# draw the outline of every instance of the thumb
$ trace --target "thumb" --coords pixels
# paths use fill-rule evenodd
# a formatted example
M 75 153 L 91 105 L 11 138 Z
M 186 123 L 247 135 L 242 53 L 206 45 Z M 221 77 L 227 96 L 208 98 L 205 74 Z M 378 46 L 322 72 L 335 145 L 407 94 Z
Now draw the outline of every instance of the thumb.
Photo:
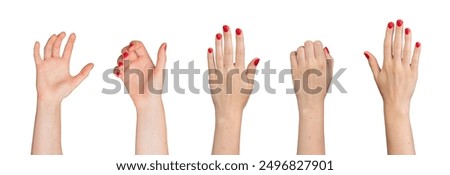
M 255 76 L 255 71 L 258 64 L 260 60 L 259 58 L 257 58 L 253 59 L 248 65 L 247 68 L 247 72 L 246 76 L 248 81 L 253 81 Z
M 93 69 L 94 65 L 95 64 L 90 63 L 88 64 L 82 68 L 82 69 L 74 78 L 74 85 L 75 87 L 79 85 L 84 79 L 86 79 L 92 69 Z
M 373 54 L 372 55 L 369 51 L 365 51 L 364 54 L 368 61 L 372 71 L 373 75 L 376 81 L 378 74 L 379 74 L 381 70 L 378 63 L 376 58 L 375 58 Z
M 165 43 L 163 43 L 160 47 L 158 51 L 157 60 L 156 69 L 159 71 L 163 71 L 164 67 L 165 69 L 167 56 L 166 54 L 167 44 Z

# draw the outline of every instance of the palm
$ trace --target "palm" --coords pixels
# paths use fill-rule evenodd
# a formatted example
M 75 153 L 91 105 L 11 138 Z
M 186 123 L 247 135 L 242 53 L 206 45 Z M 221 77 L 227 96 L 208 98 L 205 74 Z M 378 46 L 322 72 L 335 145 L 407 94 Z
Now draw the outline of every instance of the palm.
M 69 63 L 71 52 L 73 48 L 73 44 L 75 40 L 75 35 L 71 35 L 67 44 L 64 52 L 62 58 L 59 54 L 60 46 L 62 41 L 65 36 L 65 32 L 58 35 L 59 36 L 54 35 L 50 38 L 44 50 L 44 59 L 41 58 L 39 51 L 40 46 L 38 42 L 35 44 L 34 53 L 35 60 L 36 64 L 37 76 L 37 91 L 40 98 L 48 98 L 60 101 L 66 97 L 86 78 L 93 66 L 92 64 L 86 65 L 79 74 L 75 76 L 71 76 L 69 72 Z

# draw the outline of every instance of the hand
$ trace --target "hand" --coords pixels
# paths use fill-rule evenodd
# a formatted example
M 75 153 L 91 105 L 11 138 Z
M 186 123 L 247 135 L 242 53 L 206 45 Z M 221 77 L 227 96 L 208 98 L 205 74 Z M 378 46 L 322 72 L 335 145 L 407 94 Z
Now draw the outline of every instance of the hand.
M 149 104 L 149 101 L 160 101 L 164 82 L 164 70 L 166 62 L 166 52 L 167 44 L 163 43 L 159 48 L 156 65 L 154 64 L 142 42 L 138 41 L 132 41 L 130 44 L 122 49 L 122 53 L 117 60 L 118 67 L 117 65 L 114 71 L 115 75 L 121 79 L 124 83 L 136 107 L 141 106 L 145 104 Z
M 36 42 L 34 48 L 34 56 L 37 73 L 37 87 L 38 101 L 43 100 L 48 100 L 60 102 L 66 97 L 88 76 L 94 65 L 91 63 L 87 64 L 76 76 L 71 76 L 69 72 L 69 66 L 71 55 L 76 37 L 75 34 L 71 34 L 65 47 L 62 57 L 60 55 L 60 49 L 62 41 L 66 34 L 63 32 L 58 35 L 52 35 L 49 39 L 44 49 L 44 59 L 41 58 L 40 51 L 40 46 L 39 42 Z
M 333 66 L 334 62 L 329 52 L 328 48 L 323 48 L 322 43 L 319 41 L 314 42 L 306 41 L 305 46 L 301 46 L 295 51 L 291 52 L 290 56 L 293 82 L 296 95 L 298 101 L 300 106 L 315 105 L 318 103 L 323 103 L 329 86 L 331 82 L 332 78 L 333 70 Z
M 159 48 L 156 67 L 153 63 L 142 42 L 138 41 L 132 41 L 130 44 L 122 49 L 122 53 L 119 57 L 117 61 L 118 66 L 116 66 L 114 72 L 117 77 L 120 77 L 124 83 L 133 101 L 136 108 L 137 117 L 136 132 L 136 140 L 135 151 L 136 155 L 149 154 L 155 155 L 168 154 L 167 133 L 166 128 L 165 113 L 161 95 L 163 89 L 164 71 L 166 60 L 166 50 L 167 46 L 165 42 Z
M 291 52 L 290 56 L 293 82 L 298 103 L 299 117 L 298 143 L 297 154 L 310 154 L 314 155 L 325 154 L 324 127 L 324 101 L 327 91 L 332 79 L 333 69 L 334 62 L 327 47 L 323 48 L 322 43 L 319 41 L 314 42 L 306 41 L 304 46 L 300 46 L 296 51 Z
M 384 44 L 384 58 L 382 70 L 381 70 L 374 55 L 367 51 L 364 53 L 369 62 L 376 83 L 385 103 L 396 105 L 405 105 L 409 106 L 411 98 L 414 92 L 418 76 L 418 64 L 420 55 L 421 45 L 419 41 L 415 45 L 414 51 L 411 50 L 412 36 L 411 30 L 408 28 L 405 29 L 405 35 L 403 35 L 403 21 L 398 19 L 395 31 L 395 38 L 394 35 L 394 23 L 390 22 L 386 29 L 386 34 Z
M 364 53 L 369 62 L 375 80 L 384 102 L 385 127 L 386 131 L 388 154 L 415 154 L 414 141 L 409 116 L 410 101 L 413 95 L 418 76 L 418 65 L 421 48 L 421 44 L 417 41 L 413 52 L 411 49 L 412 37 L 411 29 L 405 28 L 405 34 L 403 34 L 403 21 L 398 19 L 396 28 L 394 29 L 394 23 L 390 22 L 386 28 L 386 34 L 384 44 L 384 54 L 383 69 L 380 68 L 374 55 L 367 51 Z
M 93 67 L 92 63 L 85 66 L 77 76 L 71 76 L 69 72 L 69 63 L 75 40 L 75 34 L 71 34 L 67 43 L 62 58 L 60 55 L 60 49 L 61 43 L 65 36 L 64 31 L 57 36 L 53 34 L 48 41 L 44 49 L 44 59 L 42 59 L 39 52 L 40 48 L 39 42 L 36 42 L 34 48 L 34 57 L 37 73 L 37 80 L 36 82 L 38 98 L 33 137 L 31 154 L 54 154 L 58 155 L 62 154 L 61 137 L 61 102 L 66 97 L 88 76 Z
M 211 93 L 216 112 L 221 113 L 228 113 L 231 111 L 242 112 L 247 103 L 253 88 L 253 82 L 255 73 L 255 69 L 260 59 L 258 58 L 253 59 L 248 65 L 246 70 L 244 66 L 245 62 L 245 55 L 244 38 L 242 30 L 238 28 L 236 30 L 236 52 L 234 56 L 231 32 L 229 32 L 229 28 L 226 24 L 223 28 L 224 32 L 224 37 L 222 42 L 222 34 L 220 33 L 216 34 L 215 46 L 216 48 L 215 54 L 212 48 L 208 48 L 208 66 L 210 75 L 209 78 Z M 245 74 L 244 77 L 240 75 Z
M 216 48 L 215 55 L 213 49 L 209 48 L 207 53 L 209 72 L 209 83 L 216 114 L 216 122 L 212 154 L 239 154 L 240 134 L 242 115 L 243 110 L 247 103 L 250 95 L 253 89 L 253 84 L 256 67 L 260 61 L 257 57 L 248 64 L 247 69 L 244 67 L 245 61 L 245 54 L 243 33 L 241 29 L 236 29 L 236 52 L 234 56 L 232 40 L 232 35 L 227 24 L 223 28 L 223 41 L 221 33 L 216 34 L 215 44 Z

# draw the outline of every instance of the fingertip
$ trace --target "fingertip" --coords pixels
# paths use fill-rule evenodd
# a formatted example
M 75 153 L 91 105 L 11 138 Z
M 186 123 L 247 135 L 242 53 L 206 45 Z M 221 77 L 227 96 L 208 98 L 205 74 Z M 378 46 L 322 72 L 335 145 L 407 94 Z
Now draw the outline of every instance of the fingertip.
M 368 61 L 371 57 L 371 56 L 370 52 L 366 51 L 365 50 L 364 55 Z
M 255 67 L 259 64 L 260 60 L 260 58 L 255 58 L 253 62 L 253 63 Z
M 318 47 L 322 47 L 323 46 L 321 41 L 319 40 L 317 40 L 313 42 L 313 45 Z
M 75 33 L 71 33 L 69 37 L 69 39 L 74 40 L 76 39 L 76 34 Z
M 417 48 L 421 48 L 421 43 L 420 42 L 416 42 L 415 47 Z
M 238 28 L 236 30 L 236 36 L 241 36 L 242 32 L 242 29 Z
M 120 75 L 120 69 L 118 67 L 117 65 L 116 68 L 115 66 L 113 72 L 116 77 L 119 77 Z
M 221 40 L 222 36 L 222 34 L 221 33 L 217 33 L 216 36 L 216 40 Z
M 297 56 L 297 51 L 292 51 L 290 54 L 291 57 L 293 57 Z
M 401 19 L 399 19 L 396 21 L 397 27 L 402 27 L 403 25 L 403 20 Z

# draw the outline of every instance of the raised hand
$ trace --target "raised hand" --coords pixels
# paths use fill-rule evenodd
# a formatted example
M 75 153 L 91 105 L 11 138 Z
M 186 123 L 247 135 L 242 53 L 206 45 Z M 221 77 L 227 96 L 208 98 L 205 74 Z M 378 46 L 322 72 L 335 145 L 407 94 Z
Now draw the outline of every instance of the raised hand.
M 421 48 L 421 42 L 416 42 L 414 46 L 414 50 L 412 50 L 412 31 L 408 28 L 404 29 L 403 20 L 397 20 L 396 25 L 392 22 L 389 22 L 386 28 L 386 34 L 384 44 L 384 59 L 382 68 L 381 69 L 374 55 L 367 51 L 364 54 L 368 60 L 375 80 L 379 90 L 383 98 L 385 118 L 388 154 L 415 154 L 414 142 L 410 123 L 409 114 L 410 102 L 416 86 L 418 75 L 418 66 Z
M 156 65 L 154 64 L 142 42 L 138 41 L 133 41 L 122 49 L 122 53 L 117 60 L 117 65 L 114 70 L 115 75 L 121 79 L 124 83 L 136 108 L 137 112 L 136 144 L 135 153 L 138 154 L 168 154 L 167 137 L 165 115 L 163 104 L 161 96 L 164 83 L 164 70 L 166 62 L 166 52 L 167 44 L 163 43 L 159 48 Z
M 215 41 L 215 53 L 213 48 L 209 48 L 207 54 L 209 73 L 209 77 L 211 93 L 215 109 L 216 122 L 214 140 L 212 154 L 239 154 L 240 134 L 242 115 L 243 110 L 247 103 L 253 88 L 253 82 L 255 74 L 255 69 L 259 62 L 259 58 L 253 59 L 245 68 L 245 58 L 244 35 L 242 29 L 236 28 L 236 51 L 234 51 L 232 41 L 232 35 L 229 26 L 223 25 L 223 33 L 216 34 Z
M 68 40 L 63 53 L 61 57 L 60 53 L 60 49 L 62 41 L 66 34 L 63 32 L 58 35 L 52 35 L 49 39 L 44 49 L 43 60 L 40 54 L 40 46 L 39 42 L 36 42 L 34 48 L 34 58 L 36 65 L 37 78 L 36 82 L 37 92 L 37 107 L 34 130 L 32 148 L 31 154 L 62 154 L 61 139 L 61 102 L 66 97 L 88 76 L 93 67 L 92 63 L 88 64 L 75 76 L 71 76 L 69 72 L 69 64 L 75 40 L 75 34 L 71 34 Z
M 299 47 L 296 51 L 291 52 L 290 56 L 293 82 L 298 104 L 299 116 L 299 129 L 297 154 L 325 154 L 324 127 L 324 100 L 332 78 L 333 68 L 333 64 L 334 62 L 327 47 L 324 48 L 320 41 L 312 42 L 307 40 L 304 45 Z

